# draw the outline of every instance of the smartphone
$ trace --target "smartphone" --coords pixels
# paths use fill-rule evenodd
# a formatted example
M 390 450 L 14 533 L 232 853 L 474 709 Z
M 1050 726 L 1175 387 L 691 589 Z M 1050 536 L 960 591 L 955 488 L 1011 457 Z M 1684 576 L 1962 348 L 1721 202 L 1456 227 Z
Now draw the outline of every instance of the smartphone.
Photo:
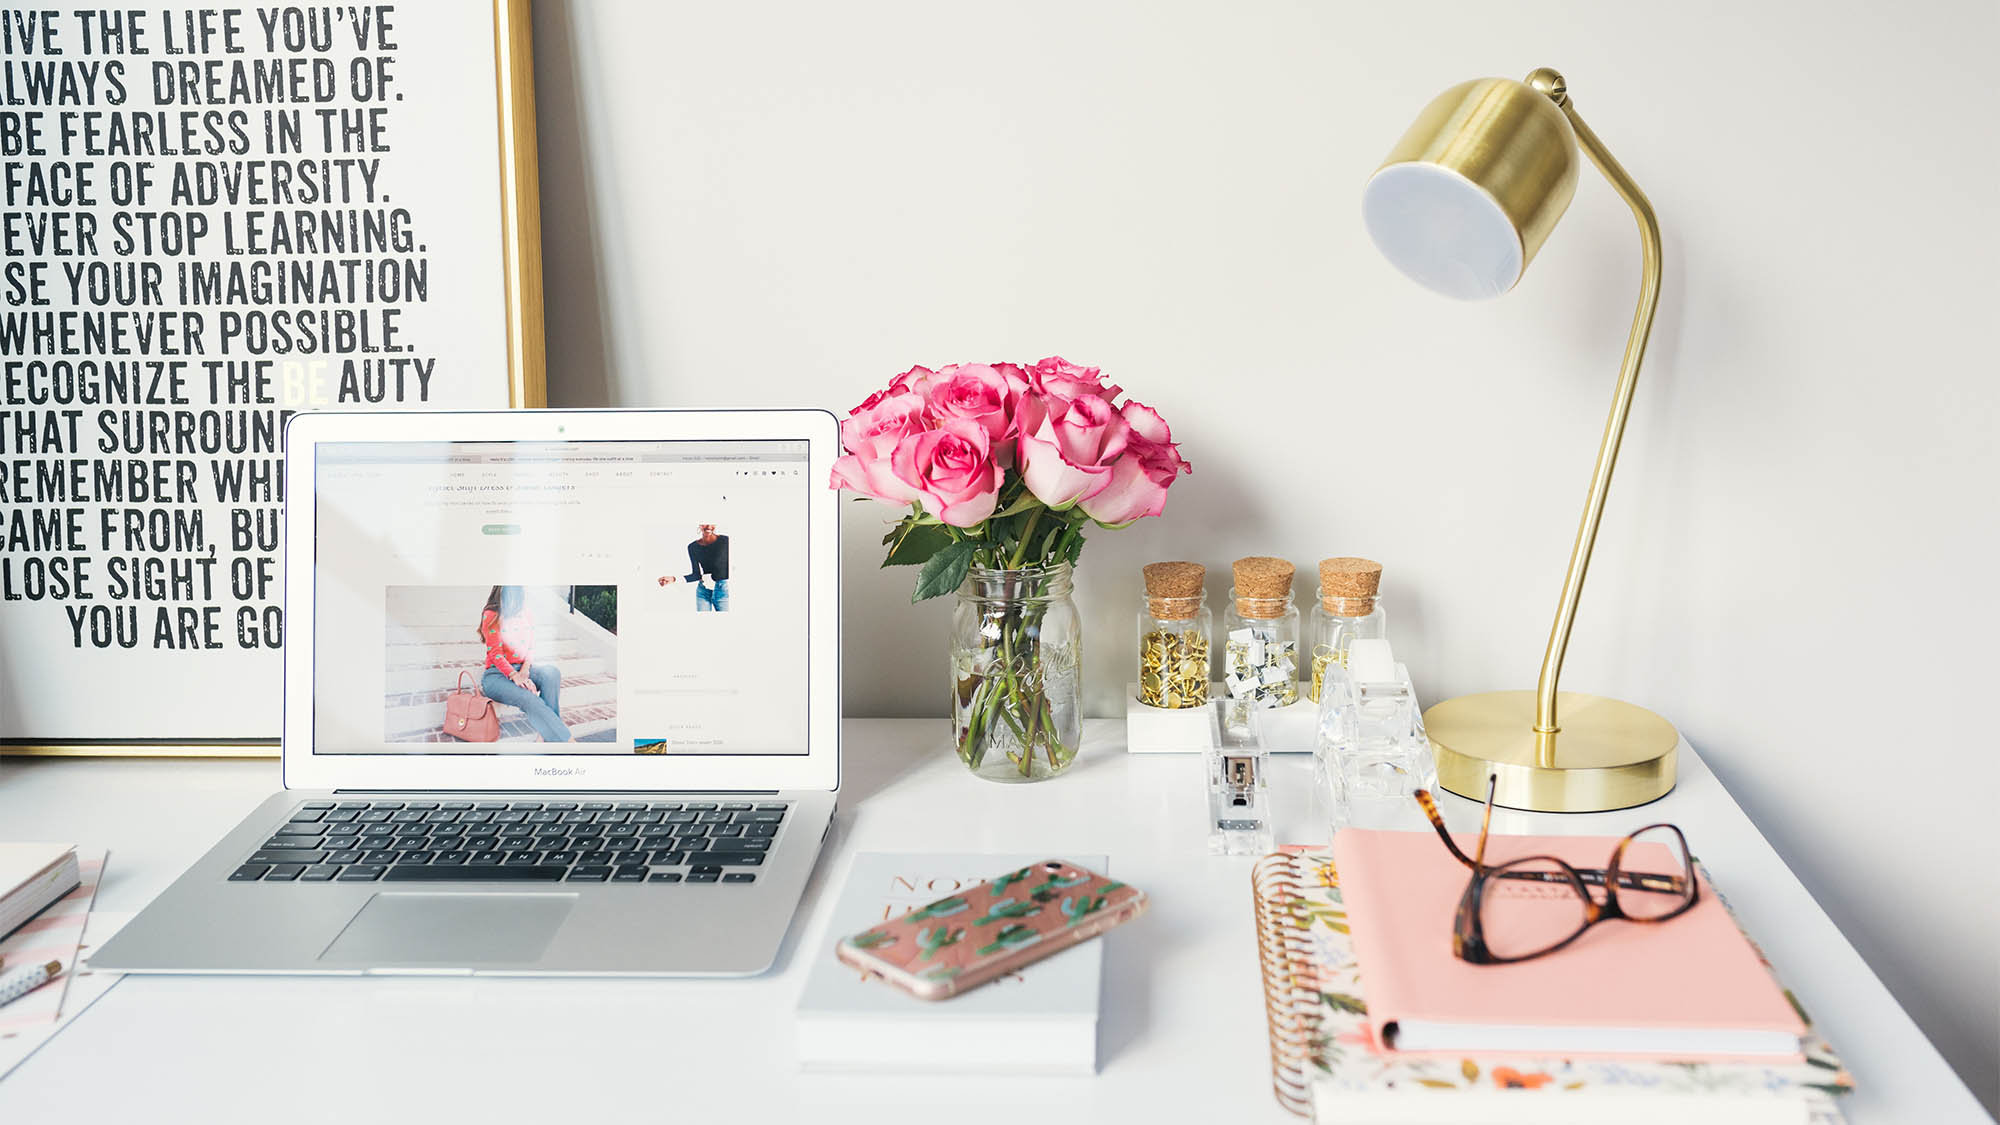
M 1085 941 L 1142 913 L 1148 902 L 1142 891 L 1068 862 L 1054 859 L 1022 867 L 841 940 L 835 953 L 844 964 L 879 974 L 885 981 L 923 1000 L 943 1000 Z

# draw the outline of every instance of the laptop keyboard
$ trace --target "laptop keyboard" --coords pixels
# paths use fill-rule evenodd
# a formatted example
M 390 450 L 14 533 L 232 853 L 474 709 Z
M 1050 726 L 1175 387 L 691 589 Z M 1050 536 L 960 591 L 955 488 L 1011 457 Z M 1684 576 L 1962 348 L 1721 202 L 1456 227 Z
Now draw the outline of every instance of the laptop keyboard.
M 753 883 L 790 807 L 782 802 L 693 802 L 375 801 L 306 801 L 228 879 L 240 882 L 548 882 Z

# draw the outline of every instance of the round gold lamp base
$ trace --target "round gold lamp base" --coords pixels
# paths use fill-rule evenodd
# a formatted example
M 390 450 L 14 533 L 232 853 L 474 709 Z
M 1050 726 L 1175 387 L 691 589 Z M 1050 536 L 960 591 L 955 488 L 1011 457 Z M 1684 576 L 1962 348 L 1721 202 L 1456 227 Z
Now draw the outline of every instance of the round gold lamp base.
M 1642 805 L 1666 795 L 1676 783 L 1678 732 L 1669 722 L 1649 710 L 1617 700 L 1578 693 L 1557 693 L 1557 714 L 1561 729 L 1552 736 L 1534 732 L 1536 701 L 1533 691 L 1504 691 L 1463 696 L 1438 703 L 1425 712 L 1424 721 L 1436 755 L 1440 787 L 1461 796 L 1484 802 L 1489 774 L 1498 776 L 1495 804 L 1511 808 L 1547 812 L 1598 812 Z

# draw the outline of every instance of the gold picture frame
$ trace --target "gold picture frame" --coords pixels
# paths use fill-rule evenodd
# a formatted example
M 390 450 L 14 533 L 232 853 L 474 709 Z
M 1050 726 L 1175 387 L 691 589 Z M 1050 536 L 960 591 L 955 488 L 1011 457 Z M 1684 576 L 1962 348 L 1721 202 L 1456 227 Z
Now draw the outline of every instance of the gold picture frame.
M 504 290 L 508 404 L 513 408 L 541 408 L 547 406 L 535 106 L 534 99 L 531 0 L 491 0 L 494 89 L 497 109 L 502 267 Z M 56 740 L 0 739 L 0 757 L 277 758 L 280 740 L 272 739 L 68 739 Z

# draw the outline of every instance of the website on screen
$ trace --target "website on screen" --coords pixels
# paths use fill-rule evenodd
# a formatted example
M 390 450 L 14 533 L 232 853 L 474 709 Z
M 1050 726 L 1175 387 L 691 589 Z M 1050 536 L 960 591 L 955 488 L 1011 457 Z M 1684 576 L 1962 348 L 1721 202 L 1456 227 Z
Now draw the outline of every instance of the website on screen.
M 325 754 L 552 754 L 770 755 L 807 753 L 807 446 L 798 440 L 322 444 L 315 450 L 315 752 Z

